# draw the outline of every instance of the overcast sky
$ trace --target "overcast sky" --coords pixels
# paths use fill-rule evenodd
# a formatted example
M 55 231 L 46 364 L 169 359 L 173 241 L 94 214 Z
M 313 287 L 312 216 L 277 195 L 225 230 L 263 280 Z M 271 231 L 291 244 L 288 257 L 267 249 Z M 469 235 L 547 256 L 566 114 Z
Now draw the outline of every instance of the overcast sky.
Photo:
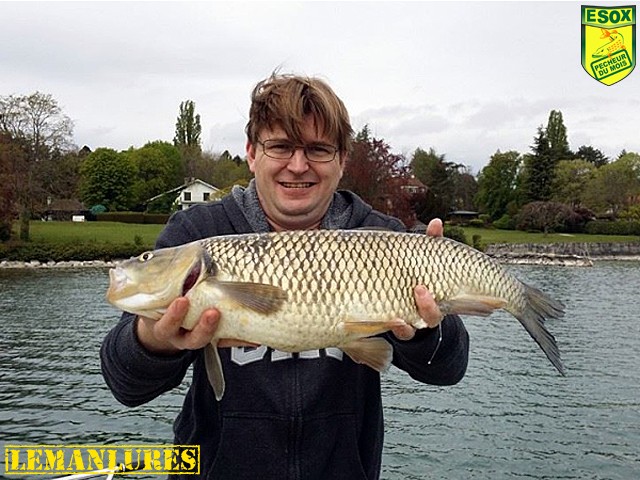
M 588 75 L 581 66 L 580 2 L 258 2 L 0 2 L 0 95 L 50 92 L 74 123 L 74 140 L 78 146 L 124 149 L 154 140 L 172 141 L 180 101 L 193 100 L 201 117 L 203 147 L 207 150 L 243 155 L 250 92 L 256 82 L 278 67 L 283 72 L 320 76 L 329 82 L 348 107 L 356 131 L 368 124 L 376 137 L 384 139 L 397 152 L 409 156 L 417 148 L 433 148 L 449 160 L 469 165 L 476 174 L 497 150 L 528 152 L 538 126 L 546 124 L 551 109 L 562 111 L 572 150 L 588 143 L 614 158 L 623 149 L 640 152 L 640 67 L 614 86 L 604 86 Z

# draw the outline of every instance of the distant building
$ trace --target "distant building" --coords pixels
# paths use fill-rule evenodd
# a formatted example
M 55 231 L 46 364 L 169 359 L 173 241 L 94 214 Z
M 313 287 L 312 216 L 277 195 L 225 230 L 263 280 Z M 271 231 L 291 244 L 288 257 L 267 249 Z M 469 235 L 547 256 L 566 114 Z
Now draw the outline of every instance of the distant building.
M 187 178 L 182 185 L 151 198 L 146 201 L 146 205 L 164 196 L 173 195 L 177 195 L 173 203 L 177 205 L 179 210 L 184 210 L 194 205 L 200 204 L 204 204 L 214 199 L 218 198 L 222 195 L 222 191 L 214 186 L 207 183 L 202 180 L 195 178 Z
M 50 196 L 47 200 L 47 206 L 42 219 L 49 221 L 70 221 L 82 217 L 83 220 L 88 211 L 83 203 L 76 199 L 52 199 Z

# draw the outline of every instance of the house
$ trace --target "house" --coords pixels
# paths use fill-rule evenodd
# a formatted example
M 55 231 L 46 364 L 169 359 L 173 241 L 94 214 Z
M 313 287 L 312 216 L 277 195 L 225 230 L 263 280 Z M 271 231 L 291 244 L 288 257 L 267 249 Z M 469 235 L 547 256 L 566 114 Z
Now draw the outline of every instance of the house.
M 159 199 L 164 196 L 177 195 L 172 204 L 177 205 L 177 210 L 184 210 L 193 205 L 204 204 L 223 195 L 221 190 L 197 178 L 187 178 L 183 184 L 175 188 L 147 200 L 147 205 L 154 201 Z
M 84 221 L 85 216 L 88 212 L 83 203 L 76 199 L 53 199 L 49 196 L 47 199 L 47 206 L 42 216 L 43 220 L 50 221 L 56 220 L 57 221 Z

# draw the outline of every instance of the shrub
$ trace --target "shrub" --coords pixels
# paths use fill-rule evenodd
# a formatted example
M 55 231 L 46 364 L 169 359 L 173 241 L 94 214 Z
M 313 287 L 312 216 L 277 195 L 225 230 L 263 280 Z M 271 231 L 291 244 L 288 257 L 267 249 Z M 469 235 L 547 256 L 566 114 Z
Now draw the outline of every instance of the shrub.
M 108 261 L 136 256 L 146 250 L 145 246 L 129 244 L 101 244 L 95 243 L 73 244 L 48 244 L 26 243 L 0 244 L 0 260 L 17 261 L 28 261 L 35 260 L 45 263 L 51 261 L 69 261 L 73 260 L 80 261 L 101 260 Z
M 444 229 L 444 236 L 452 239 L 462 243 L 468 244 L 467 238 L 462 228 L 445 224 Z
M 515 230 L 515 221 L 509 214 L 504 214 L 501 218 L 493 222 L 493 226 L 498 229 L 505 230 Z
M 103 213 L 96 214 L 96 221 L 103 221 L 127 223 L 142 224 L 165 224 L 170 216 L 169 214 L 148 213 L 142 212 L 107 212 Z
M 640 235 L 640 221 L 629 221 L 620 220 L 616 221 L 591 221 L 586 224 L 585 228 L 585 232 L 589 234 L 612 235 Z

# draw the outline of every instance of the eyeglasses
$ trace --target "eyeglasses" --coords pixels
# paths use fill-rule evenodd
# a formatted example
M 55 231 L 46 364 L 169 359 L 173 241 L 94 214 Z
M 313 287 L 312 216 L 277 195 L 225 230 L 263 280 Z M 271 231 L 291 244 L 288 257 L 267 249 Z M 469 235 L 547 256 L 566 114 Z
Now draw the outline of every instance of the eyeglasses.
M 288 160 L 292 158 L 298 148 L 302 148 L 307 159 L 312 162 L 325 163 L 333 161 L 338 151 L 337 147 L 330 145 L 319 143 L 304 145 L 296 145 L 285 140 L 275 139 L 261 141 L 257 141 L 263 148 L 265 155 L 271 158 L 279 160 Z

